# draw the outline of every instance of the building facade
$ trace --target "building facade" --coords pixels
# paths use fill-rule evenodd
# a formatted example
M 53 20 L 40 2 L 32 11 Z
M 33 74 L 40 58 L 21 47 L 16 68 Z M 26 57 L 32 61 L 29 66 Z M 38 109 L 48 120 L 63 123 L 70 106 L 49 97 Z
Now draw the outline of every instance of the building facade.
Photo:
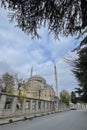
M 37 76 L 31 76 L 26 83 L 21 86 L 20 90 L 24 96 L 37 99 L 41 99 L 51 101 L 55 100 L 54 99 L 55 93 L 52 87 L 52 86 L 47 84 L 45 79 L 43 77 L 39 76 L 35 75 Z

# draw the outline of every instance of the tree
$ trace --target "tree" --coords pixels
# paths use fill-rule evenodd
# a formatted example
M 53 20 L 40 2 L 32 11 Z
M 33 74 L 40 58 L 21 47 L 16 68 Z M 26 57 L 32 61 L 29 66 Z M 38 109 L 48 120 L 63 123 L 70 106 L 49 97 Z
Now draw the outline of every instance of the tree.
M 70 95 L 68 91 L 66 90 L 64 90 L 60 92 L 60 102 L 65 103 L 68 107 L 70 99 Z
M 3 84 L 1 76 L 0 78 L 0 92 L 4 91 L 3 90 Z
M 75 104 L 77 103 L 75 91 L 74 93 L 72 90 L 71 95 L 71 102 Z
M 26 81 L 25 80 L 25 79 L 18 77 L 20 76 L 16 73 L 14 76 L 15 85 L 18 90 L 20 89 L 22 85 L 24 85 Z
M 76 92 L 77 93 L 79 94 L 78 99 L 79 100 L 87 103 L 87 38 L 85 38 L 81 43 L 81 47 L 80 45 L 77 51 L 78 59 L 77 57 L 74 61 L 73 59 L 72 65 L 73 67 L 72 71 L 77 79 L 79 83 L 80 88 L 79 86 L 79 88 L 75 88 L 77 89 Z
M 53 32 L 56 37 L 61 33 L 65 35 L 66 36 L 76 34 L 82 35 L 87 32 L 87 0 L 1 0 L 0 4 L 2 8 L 3 6 L 6 8 L 7 8 L 12 11 L 11 12 L 9 15 L 9 17 L 11 21 L 15 21 L 17 22 L 17 26 L 22 29 L 22 31 L 26 32 L 27 34 L 31 34 L 33 38 L 34 37 L 36 36 L 39 37 L 38 33 L 38 29 L 42 27 L 42 25 L 46 26 L 47 25 L 49 32 Z
M 25 96 L 21 90 L 22 89 L 19 89 L 18 96 L 18 100 L 21 105 L 21 107 L 22 107 L 25 97 L 23 96 Z
M 2 76 L 2 80 L 4 88 L 4 91 L 7 92 L 12 92 L 13 94 L 13 90 L 14 86 L 13 88 L 14 84 L 14 78 L 11 74 L 7 73 L 4 73 Z

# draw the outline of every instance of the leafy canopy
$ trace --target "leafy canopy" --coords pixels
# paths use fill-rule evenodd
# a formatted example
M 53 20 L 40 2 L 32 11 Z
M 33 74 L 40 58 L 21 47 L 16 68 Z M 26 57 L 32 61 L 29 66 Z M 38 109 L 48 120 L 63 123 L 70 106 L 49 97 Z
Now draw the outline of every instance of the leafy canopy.
M 78 56 L 78 58 L 73 61 L 73 70 L 72 70 L 79 83 L 80 88 L 75 88 L 77 89 L 76 92 L 76 93 L 80 94 L 79 95 L 78 99 L 84 102 L 87 102 L 87 36 L 81 43 L 81 47 L 79 48 L 77 52 Z
M 64 90 L 60 92 L 60 102 L 65 103 L 68 107 L 70 99 L 70 95 L 68 91 L 66 90 Z
M 71 102 L 75 104 L 77 103 L 75 91 L 74 93 L 72 90 L 71 95 Z
M 6 72 L 7 73 L 2 74 L 1 80 L 2 82 L 1 81 L 1 86 L 4 92 L 9 92 L 13 93 L 14 89 L 13 90 L 14 84 L 14 77 L 10 74 Z
M 39 37 L 38 30 L 40 28 L 44 25 L 44 26 L 47 25 L 49 32 L 53 32 L 56 38 L 60 32 L 66 36 L 70 35 L 69 34 L 73 35 L 74 34 L 84 34 L 87 30 L 87 0 L 1 0 L 0 3 L 1 7 L 8 8 L 11 12 L 9 15 L 11 21 L 15 21 L 17 22 L 17 26 L 23 30 L 21 31 L 23 31 L 28 34 L 31 34 L 32 37 L 36 37 L 35 36 Z

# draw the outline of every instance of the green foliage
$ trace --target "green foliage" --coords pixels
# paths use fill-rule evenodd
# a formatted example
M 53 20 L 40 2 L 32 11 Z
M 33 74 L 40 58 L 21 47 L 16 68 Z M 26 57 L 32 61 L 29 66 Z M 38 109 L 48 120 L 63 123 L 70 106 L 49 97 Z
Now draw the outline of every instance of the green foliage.
M 2 85 L 4 92 L 12 91 L 11 92 L 13 91 L 14 83 L 14 78 L 11 74 L 7 73 L 4 73 L 1 78 L 2 82 L 3 85 Z M 3 88 L 3 86 L 4 86 L 4 87 Z
M 77 79 L 79 83 L 80 88 L 75 88 L 77 89 L 76 93 L 80 94 L 79 95 L 78 99 L 84 102 L 87 102 L 87 37 L 81 42 L 81 46 L 80 46 L 77 51 L 78 57 L 78 58 L 73 61 L 73 70 L 72 71 Z
M 71 102 L 75 104 L 77 103 L 75 92 L 72 91 L 71 94 Z
M 70 95 L 68 91 L 66 90 L 64 90 L 60 92 L 60 102 L 65 103 L 68 107 L 70 99 Z
M 7 93 L 14 94 L 15 90 L 12 86 L 11 88 L 8 88 Z
M 53 32 L 56 37 L 61 33 L 65 35 L 66 36 L 70 34 L 72 35 L 75 34 L 82 34 L 86 32 L 87 22 L 87 2 L 86 0 L 82 1 L 84 0 L 1 0 L 0 3 L 1 7 L 5 6 L 4 7 L 9 9 L 10 11 L 11 9 L 11 13 L 9 13 L 9 17 L 11 21 L 15 21 L 17 22 L 17 26 L 22 29 L 22 31 L 26 32 L 27 34 L 31 34 L 33 38 L 34 37 L 36 36 L 39 37 L 38 33 L 38 29 L 42 27 L 42 25 L 47 25 L 49 32 Z
M 18 95 L 18 100 L 20 103 L 21 105 L 24 101 L 24 97 L 20 89 Z

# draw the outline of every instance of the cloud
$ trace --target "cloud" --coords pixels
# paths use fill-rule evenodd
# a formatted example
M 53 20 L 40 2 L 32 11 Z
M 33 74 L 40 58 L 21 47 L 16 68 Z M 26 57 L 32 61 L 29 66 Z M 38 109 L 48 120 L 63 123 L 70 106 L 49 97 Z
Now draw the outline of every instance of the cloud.
M 71 71 L 71 67 L 67 64 L 65 63 L 63 59 L 60 59 L 57 63 L 56 65 L 57 69 L 58 86 L 58 88 L 59 92 L 63 90 L 63 89 L 67 89 L 70 93 L 74 88 L 76 88 L 78 84 L 72 72 Z M 48 84 L 53 85 L 54 89 L 56 88 L 55 81 L 54 66 L 53 62 L 49 61 L 47 62 L 46 63 L 34 66 L 33 71 L 33 75 L 40 75 L 44 77 L 47 81 Z
M 59 86 L 60 86 L 59 90 L 66 89 L 71 91 L 72 90 L 77 87 L 78 84 L 76 78 L 75 78 L 73 73 L 70 71 L 72 70 L 71 66 L 67 63 L 65 63 L 63 59 L 60 59 L 59 63 L 57 64 L 58 70 L 58 76 Z
M 77 86 L 77 82 L 76 81 L 73 74 L 70 71 L 70 67 L 62 60 L 64 56 L 70 52 L 78 43 L 78 39 L 77 41 L 74 37 L 69 36 L 67 38 L 59 36 L 60 40 L 55 40 L 52 34 L 48 35 L 48 33 L 47 28 L 43 28 L 38 32 L 41 34 L 42 38 L 40 39 L 34 39 L 32 40 L 30 36 L 28 36 L 21 31 L 20 29 L 16 28 L 14 28 L 14 24 L 9 23 L 8 19 L 7 18 L 7 13 L 6 11 L 2 12 L 1 10 L 0 19 L 1 19 L 0 24 L 0 73 L 3 73 L 9 71 L 18 73 L 17 72 L 24 78 L 29 78 L 30 74 L 30 70 L 33 65 L 34 70 L 33 74 L 42 76 L 46 79 L 48 84 L 52 84 L 55 89 L 54 65 L 54 61 L 55 62 L 57 66 L 58 76 L 58 83 L 59 91 L 61 91 L 63 89 L 68 89 L 70 92 L 75 87 Z
M 6 72 L 11 72 L 9 73 L 13 72 L 13 70 L 10 65 L 2 61 L 0 61 L 0 74 L 2 74 Z

